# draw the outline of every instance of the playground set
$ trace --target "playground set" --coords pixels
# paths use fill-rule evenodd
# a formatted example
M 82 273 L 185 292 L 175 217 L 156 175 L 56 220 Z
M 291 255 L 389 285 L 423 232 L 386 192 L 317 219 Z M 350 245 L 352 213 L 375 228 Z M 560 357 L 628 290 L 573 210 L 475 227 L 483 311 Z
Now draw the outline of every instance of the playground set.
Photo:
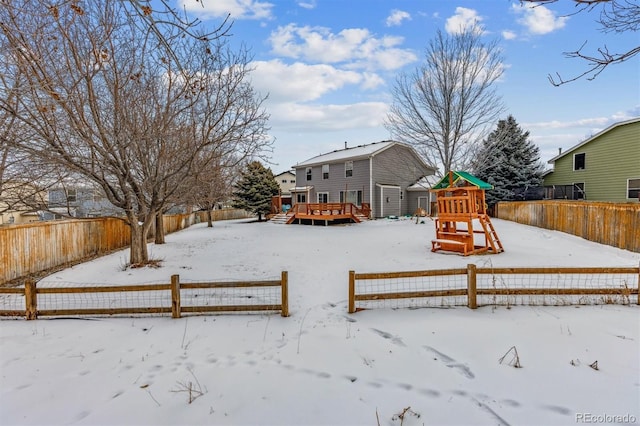
M 432 253 L 440 250 L 460 253 L 465 256 L 473 254 L 488 253 L 496 254 L 505 251 L 486 211 L 485 190 L 493 189 L 493 186 L 463 171 L 450 171 L 430 190 L 436 194 L 438 216 L 435 220 L 436 237 L 432 242 Z

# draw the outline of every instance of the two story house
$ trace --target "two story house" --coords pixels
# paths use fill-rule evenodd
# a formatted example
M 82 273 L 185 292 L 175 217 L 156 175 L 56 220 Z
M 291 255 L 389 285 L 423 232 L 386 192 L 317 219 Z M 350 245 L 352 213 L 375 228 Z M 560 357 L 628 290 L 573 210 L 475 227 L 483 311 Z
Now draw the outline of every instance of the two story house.
M 48 195 L 48 209 L 42 213 L 44 220 L 48 220 L 61 219 L 66 217 L 89 218 L 87 217 L 119 216 L 123 214 L 122 210 L 116 207 L 108 201 L 102 190 L 88 185 L 78 184 L 68 184 L 70 185 L 54 187 L 50 189 Z
M 544 174 L 545 198 L 617 202 L 629 202 L 638 203 L 640 195 L 640 117 L 616 123 L 582 142 L 561 153 L 548 162 L 553 165 L 553 170 Z
M 420 199 L 426 200 L 429 195 L 429 188 L 422 189 L 414 184 L 422 181 L 425 176 L 435 175 L 436 169 L 428 165 L 411 146 L 395 141 L 384 141 L 375 143 L 345 148 L 311 158 L 293 166 L 296 174 L 297 186 L 291 190 L 293 203 L 352 203 L 359 207 L 366 203 L 369 207 L 373 218 L 413 214 L 419 206 Z

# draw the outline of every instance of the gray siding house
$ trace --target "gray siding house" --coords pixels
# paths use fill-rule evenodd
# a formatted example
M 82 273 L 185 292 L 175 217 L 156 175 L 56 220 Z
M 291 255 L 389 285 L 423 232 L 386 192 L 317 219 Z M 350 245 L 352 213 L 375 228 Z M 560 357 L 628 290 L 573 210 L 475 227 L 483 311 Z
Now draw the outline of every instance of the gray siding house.
M 48 220 L 61 219 L 65 217 L 88 218 L 92 217 L 113 216 L 119 216 L 123 214 L 122 210 L 116 207 L 107 200 L 103 192 L 99 189 L 81 185 L 72 185 L 69 187 L 59 187 L 50 189 L 48 193 L 48 210 L 42 212 L 42 220 Z
M 425 163 L 419 154 L 410 146 L 396 141 L 384 141 L 375 143 L 342 149 L 314 157 L 293 166 L 296 173 L 296 186 L 292 191 L 292 203 L 352 203 L 360 207 L 364 204 L 371 208 L 371 217 L 376 218 L 412 214 L 420 207 L 419 202 L 424 203 L 429 195 L 428 188 L 423 189 L 415 184 L 422 181 L 424 177 L 434 175 L 436 170 Z

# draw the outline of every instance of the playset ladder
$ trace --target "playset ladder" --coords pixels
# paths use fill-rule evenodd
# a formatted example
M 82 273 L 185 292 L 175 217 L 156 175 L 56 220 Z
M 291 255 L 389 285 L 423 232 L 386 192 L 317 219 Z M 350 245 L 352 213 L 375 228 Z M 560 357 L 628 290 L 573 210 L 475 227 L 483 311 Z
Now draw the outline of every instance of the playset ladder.
M 488 216 L 486 215 L 480 215 L 479 220 L 489 243 L 493 252 L 495 253 L 499 253 L 504 251 L 503 247 L 495 230 Z

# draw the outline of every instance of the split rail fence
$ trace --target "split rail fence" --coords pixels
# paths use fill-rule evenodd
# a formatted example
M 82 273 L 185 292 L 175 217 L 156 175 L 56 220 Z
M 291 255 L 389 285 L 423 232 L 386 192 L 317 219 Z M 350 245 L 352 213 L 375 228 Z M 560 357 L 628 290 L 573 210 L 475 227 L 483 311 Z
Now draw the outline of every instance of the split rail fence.
M 465 306 L 473 309 L 485 305 L 540 305 L 611 304 L 631 304 L 633 297 L 639 305 L 640 267 L 537 268 L 479 268 L 470 263 L 466 268 L 384 273 L 363 273 L 349 272 L 349 291 L 348 312 L 352 313 L 371 307 L 379 306 L 381 302 L 393 301 L 396 307 Z
M 0 288 L 0 316 L 25 317 L 28 321 L 45 316 L 100 316 L 146 314 L 170 314 L 174 318 L 180 318 L 183 313 L 193 314 L 202 313 L 279 311 L 282 317 L 289 317 L 288 298 L 288 271 L 282 271 L 281 278 L 277 280 L 218 282 L 180 282 L 179 275 L 172 275 L 170 283 L 111 286 L 37 287 L 34 281 L 27 281 L 23 288 Z

